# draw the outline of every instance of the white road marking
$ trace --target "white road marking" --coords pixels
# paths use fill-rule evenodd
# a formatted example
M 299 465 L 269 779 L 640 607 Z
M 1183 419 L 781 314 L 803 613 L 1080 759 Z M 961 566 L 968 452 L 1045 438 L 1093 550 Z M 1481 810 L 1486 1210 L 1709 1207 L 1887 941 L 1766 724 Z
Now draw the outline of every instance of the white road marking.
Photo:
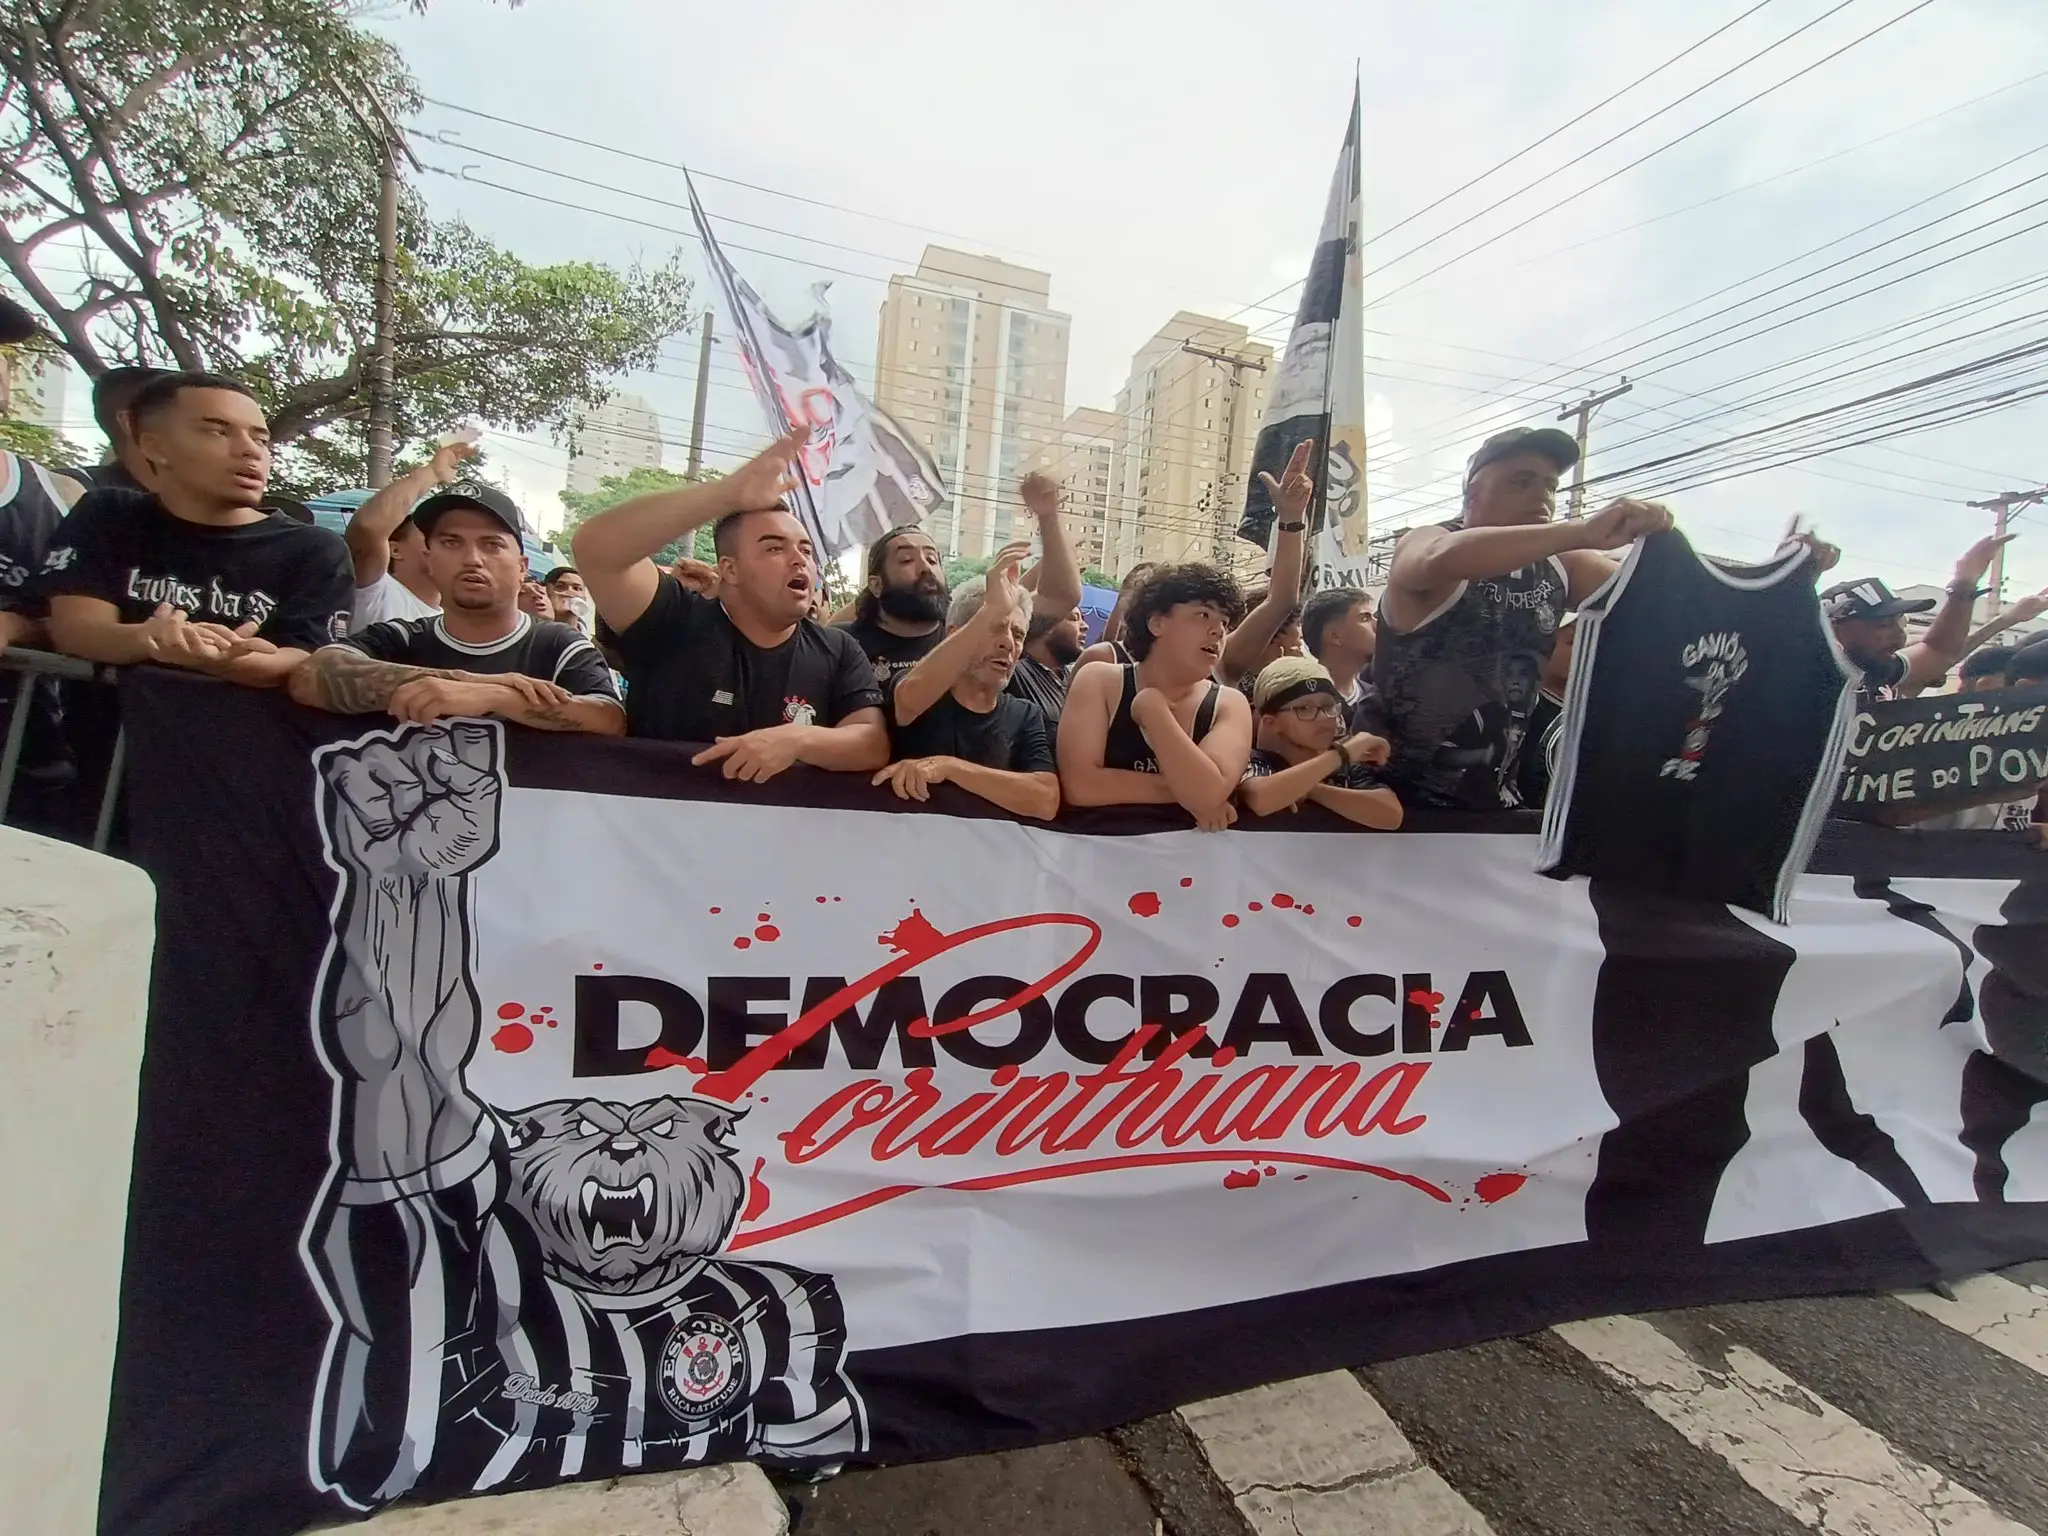
M 1972 1492 L 1910 1457 L 1746 1348 L 1731 1345 L 1719 1366 L 1704 1365 L 1649 1323 L 1628 1316 L 1559 1325 L 1553 1331 L 1636 1396 L 1692 1443 L 1726 1461 L 1753 1487 L 1803 1524 L 1828 1536 L 2030 1536 L 2028 1528 L 2008 1519 Z
M 2048 1375 L 2048 1293 L 1988 1273 L 1953 1283 L 1954 1303 L 1928 1291 L 1896 1293 L 1897 1300 L 2041 1374 Z
M 1178 1413 L 1257 1536 L 1456 1536 L 1493 1536 L 1485 1520 L 1422 1460 L 1370 1393 L 1349 1372 L 1331 1372 L 1186 1406 Z

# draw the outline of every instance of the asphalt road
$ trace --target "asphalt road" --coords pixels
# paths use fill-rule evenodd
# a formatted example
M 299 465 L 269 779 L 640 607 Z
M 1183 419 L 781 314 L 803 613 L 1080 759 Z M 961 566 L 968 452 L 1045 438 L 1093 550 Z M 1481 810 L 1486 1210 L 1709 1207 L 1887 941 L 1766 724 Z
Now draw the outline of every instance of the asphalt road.
M 1805 1299 L 1613 1318 L 1285 1383 L 1126 1426 L 1099 1438 L 950 1462 L 856 1472 L 796 1493 L 798 1536 L 1563 1536 L 1797 1536 L 2048 1536 L 2048 1263 L 1958 1283 L 1954 1303 L 1928 1293 Z

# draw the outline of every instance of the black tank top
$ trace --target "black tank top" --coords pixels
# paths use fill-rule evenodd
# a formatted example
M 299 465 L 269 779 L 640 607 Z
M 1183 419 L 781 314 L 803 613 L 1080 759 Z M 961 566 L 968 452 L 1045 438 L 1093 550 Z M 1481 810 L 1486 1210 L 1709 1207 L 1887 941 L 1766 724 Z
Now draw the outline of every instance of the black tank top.
M 1508 801 L 1504 790 L 1540 694 L 1541 679 L 1568 604 L 1569 580 L 1564 564 L 1554 556 L 1503 576 L 1464 582 L 1440 609 L 1409 630 L 1398 630 L 1381 614 L 1372 680 L 1393 750 L 1386 774 L 1406 801 L 1439 808 L 1498 810 Z
M 1834 794 L 1853 716 L 1855 672 L 1842 659 L 1820 609 L 1807 550 L 1791 548 L 1764 565 L 1748 567 L 1702 558 L 1675 529 L 1638 542 L 1616 577 L 1582 608 L 1537 868 L 1554 875 L 1587 874 L 1671 894 L 1742 905 L 1783 923 L 1794 877 L 1805 867 Z
M 1109 726 L 1104 747 L 1104 768 L 1157 774 L 1158 768 L 1152 748 L 1131 714 L 1132 704 L 1139 690 L 1136 663 L 1122 666 L 1123 681 L 1120 699 Z M 1190 736 L 1197 743 L 1204 739 L 1214 723 L 1221 686 L 1212 680 L 1202 702 L 1198 707 Z

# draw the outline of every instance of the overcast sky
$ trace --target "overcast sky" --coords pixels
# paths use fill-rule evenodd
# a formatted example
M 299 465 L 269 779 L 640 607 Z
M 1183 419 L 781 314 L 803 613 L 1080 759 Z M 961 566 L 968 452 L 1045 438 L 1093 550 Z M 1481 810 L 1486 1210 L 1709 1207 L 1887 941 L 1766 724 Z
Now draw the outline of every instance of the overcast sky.
M 515 12 L 478 0 L 436 0 L 428 15 L 383 21 L 435 99 L 692 168 L 738 264 L 786 318 L 802 318 L 813 282 L 829 280 L 841 358 L 869 381 L 883 279 L 912 265 L 928 239 L 1049 270 L 1054 306 L 1074 316 L 1066 404 L 1110 406 L 1134 350 L 1177 308 L 1243 318 L 1280 344 L 1294 291 L 1249 309 L 1304 271 L 1358 69 L 1363 85 L 1371 515 L 1381 527 L 1437 515 L 1466 455 L 1489 427 L 1551 418 L 1561 405 L 1626 373 L 1637 387 L 1596 417 L 1592 473 L 1624 472 L 1602 488 L 1664 491 L 1703 548 L 1756 555 L 1799 513 L 1849 548 L 1845 573 L 1937 582 L 1989 520 L 1961 503 L 2048 478 L 2048 401 L 1711 485 L 1686 486 L 1679 473 L 1734 467 L 1725 452 L 1652 469 L 1649 462 L 2048 337 L 2048 286 L 1996 295 L 2045 272 L 2048 162 L 2048 10 L 2033 0 L 1703 0 L 1694 4 L 1271 0 L 1257 8 L 1205 0 L 1056 0 L 704 7 L 640 0 L 532 0 Z M 675 171 L 436 106 L 418 124 L 450 141 L 417 146 L 432 167 L 425 194 L 530 260 L 660 258 L 695 241 L 607 215 L 687 228 Z M 727 464 L 762 432 L 732 354 L 720 351 L 711 398 L 710 459 Z M 695 342 L 677 337 L 656 374 L 624 380 L 666 416 L 680 465 Z M 546 521 L 563 474 L 559 449 L 493 434 L 499 463 Z M 2048 383 L 2047 357 L 1897 402 L 1893 412 Z M 2048 509 L 2019 521 L 2008 592 L 2048 584 Z M 1850 429 L 1821 418 L 1805 443 L 1840 442 Z M 1535 142 L 1632 83 L 1635 87 L 1544 143 Z

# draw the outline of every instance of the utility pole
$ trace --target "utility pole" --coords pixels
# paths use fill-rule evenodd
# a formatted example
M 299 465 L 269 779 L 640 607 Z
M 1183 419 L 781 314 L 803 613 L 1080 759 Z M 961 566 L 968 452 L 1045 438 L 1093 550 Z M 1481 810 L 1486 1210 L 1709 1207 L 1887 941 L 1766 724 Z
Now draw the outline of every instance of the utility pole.
M 708 393 L 713 335 L 713 313 L 708 307 L 702 316 L 702 331 L 692 420 L 685 473 L 694 476 L 700 470 Z
M 1603 393 L 1592 394 L 1574 405 L 1564 407 L 1558 414 L 1558 421 L 1577 416 L 1575 437 L 1578 450 L 1578 459 L 1575 465 L 1569 495 L 1567 519 L 1576 519 L 1583 514 L 1585 468 L 1591 415 L 1599 406 L 1630 392 L 1632 386 L 1624 375 L 1617 386 Z
M 2011 511 L 2048 500 L 2048 486 L 2028 492 L 2008 491 L 1990 499 L 1966 503 L 1970 508 L 1994 512 L 1994 536 L 2002 537 L 2007 533 Z M 2003 609 L 2004 546 L 2000 545 L 1994 553 L 1990 570 L 1990 605 L 1987 618 L 1996 618 Z
M 423 168 L 405 141 L 403 130 L 378 103 L 370 102 L 361 110 L 353 100 L 344 104 L 380 154 L 377 230 L 378 245 L 374 279 L 374 325 L 369 384 L 369 409 L 366 423 L 367 479 L 372 490 L 384 488 L 392 478 L 393 445 L 396 263 L 398 239 L 399 160 L 402 155 L 416 172 Z
M 1216 488 L 1216 499 L 1211 505 L 1213 515 L 1227 515 L 1227 509 L 1238 504 L 1230 494 L 1230 484 L 1234 476 L 1236 427 L 1242 375 L 1245 371 L 1267 371 L 1263 360 L 1205 348 L 1188 341 L 1182 341 L 1180 351 L 1226 366 L 1231 370 L 1226 410 L 1221 473 Z M 1214 542 L 1214 554 L 1220 564 L 1229 564 L 1222 538 Z M 1304 578 L 1309 563 L 1304 560 Z

